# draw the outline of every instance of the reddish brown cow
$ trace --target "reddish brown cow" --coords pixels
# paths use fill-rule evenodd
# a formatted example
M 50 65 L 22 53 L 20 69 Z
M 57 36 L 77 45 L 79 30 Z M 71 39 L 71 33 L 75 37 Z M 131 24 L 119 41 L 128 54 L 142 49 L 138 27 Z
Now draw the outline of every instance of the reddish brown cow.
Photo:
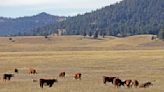
M 117 88 L 121 86 L 122 84 L 124 87 L 124 82 L 120 81 L 122 80 L 118 78 L 114 78 L 113 81 L 114 86 Z
M 106 84 L 106 82 L 112 82 L 113 85 L 113 83 L 114 78 L 117 78 L 115 77 L 111 77 L 103 76 L 103 83 Z
M 80 73 L 76 73 L 74 76 L 75 79 L 80 79 L 81 81 L 81 78 L 82 74 Z
M 133 84 L 132 80 L 128 79 L 130 80 L 126 80 L 124 81 L 124 85 L 125 85 L 129 88 L 131 88 Z
M 65 72 L 61 72 L 59 75 L 59 77 L 65 77 Z
M 37 73 L 36 69 L 30 68 L 29 70 L 29 74 L 37 74 Z
M 133 80 L 133 84 L 136 89 L 139 85 L 139 82 L 137 80 Z

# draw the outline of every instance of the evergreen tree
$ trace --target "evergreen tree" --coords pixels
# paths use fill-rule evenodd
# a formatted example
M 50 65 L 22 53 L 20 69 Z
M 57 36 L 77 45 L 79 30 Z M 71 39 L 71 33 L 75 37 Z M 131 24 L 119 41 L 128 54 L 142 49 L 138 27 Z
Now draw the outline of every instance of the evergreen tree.
M 84 38 L 85 38 L 87 34 L 84 30 L 83 34 Z
M 158 38 L 164 40 L 164 29 L 162 29 L 159 31 Z
M 98 38 L 99 32 L 97 31 L 95 31 L 93 38 L 96 39 Z
M 89 33 L 89 37 L 91 37 L 92 36 L 92 32 L 90 31 Z

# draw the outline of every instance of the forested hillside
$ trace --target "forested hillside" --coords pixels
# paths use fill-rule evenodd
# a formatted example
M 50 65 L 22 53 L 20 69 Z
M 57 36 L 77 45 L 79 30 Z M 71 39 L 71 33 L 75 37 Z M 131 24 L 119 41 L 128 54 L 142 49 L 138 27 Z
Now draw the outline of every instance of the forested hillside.
M 61 17 L 50 15 L 44 12 L 42 13 L 41 13 L 37 15 L 25 17 L 15 18 L 8 18 L 0 17 L 0 34 L 1 36 L 16 35 L 28 35 L 32 33 L 31 30 L 36 28 L 41 27 L 52 24 L 55 24 L 61 21 L 65 20 L 65 17 Z
M 60 29 L 64 29 L 66 30 L 65 34 L 68 35 L 92 35 L 96 33 L 101 35 L 124 36 L 143 34 L 155 34 L 155 35 L 159 33 L 159 31 L 164 29 L 164 0 L 123 0 L 123 1 L 116 3 L 112 5 L 101 8 L 91 12 L 86 13 L 82 15 L 79 15 L 71 17 L 63 17 L 53 16 L 46 13 L 40 13 L 40 14 L 29 17 L 23 17 L 14 19 L 10 18 L 6 18 L 0 17 L 0 35 L 46 35 L 59 32 L 56 30 Z
M 67 32 L 65 33 L 68 35 L 77 35 L 86 33 L 89 34 L 93 34 L 96 32 L 98 32 L 100 34 L 110 35 L 117 36 L 117 35 L 122 36 L 132 35 L 143 34 L 158 34 L 159 30 L 163 28 L 164 28 L 164 0 L 124 0 L 120 2 L 113 5 L 107 6 L 101 9 L 99 9 L 89 13 L 85 13 L 84 15 L 79 15 L 72 17 L 67 18 L 67 20 L 60 23 L 56 25 L 51 25 L 33 30 L 35 33 L 36 31 L 41 33 L 43 31 L 53 30 L 53 32 L 57 31 L 57 29 L 66 29 Z

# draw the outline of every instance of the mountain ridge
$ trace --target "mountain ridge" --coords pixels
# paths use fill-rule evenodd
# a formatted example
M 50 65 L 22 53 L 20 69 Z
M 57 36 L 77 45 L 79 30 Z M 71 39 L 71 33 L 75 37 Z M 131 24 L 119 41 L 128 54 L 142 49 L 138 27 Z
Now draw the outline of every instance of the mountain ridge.
M 28 16 L 14 18 L 0 17 L 0 35 L 8 36 L 9 35 L 13 35 L 24 34 L 22 35 L 30 34 L 31 31 L 30 30 L 40 27 L 45 26 L 51 24 L 55 24 L 60 21 L 63 20 L 65 20 L 66 17 L 61 16 L 60 18 L 60 16 L 56 16 L 48 14 L 48 13 L 43 12 L 36 15 L 30 16 Z

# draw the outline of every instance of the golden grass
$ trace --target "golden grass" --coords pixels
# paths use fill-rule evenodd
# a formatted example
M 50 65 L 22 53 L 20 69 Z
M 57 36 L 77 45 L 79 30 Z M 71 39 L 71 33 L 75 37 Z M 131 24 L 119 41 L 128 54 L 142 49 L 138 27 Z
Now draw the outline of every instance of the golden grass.
M 60 81 L 51 88 L 45 87 L 44 91 L 49 92 L 53 91 L 62 92 L 102 92 L 100 91 L 107 92 L 110 90 L 113 92 L 119 92 L 117 91 L 126 92 L 132 92 L 130 91 L 139 92 L 137 91 L 144 92 L 162 92 L 164 84 L 162 81 L 164 80 L 163 76 L 164 74 L 163 69 L 164 63 L 162 63 L 164 59 L 164 50 L 131 50 L 127 51 L 72 51 L 67 51 L 45 52 L 0 52 L 1 68 L 1 75 L 6 72 L 12 72 L 15 67 L 19 69 L 20 73 L 15 76 L 11 81 L 5 83 L 1 81 L 0 84 L 0 88 L 5 92 L 18 92 L 25 91 L 23 92 L 40 92 L 42 88 L 39 88 L 39 83 L 33 83 L 31 79 L 34 78 L 38 79 L 41 78 L 57 78 Z M 112 76 L 117 76 L 124 80 L 127 79 L 138 79 L 142 83 L 146 81 L 150 81 L 157 80 L 153 82 L 154 86 L 146 89 L 134 89 L 136 88 L 128 89 L 123 87 L 119 89 L 114 88 L 112 84 L 103 85 L 102 80 L 103 75 Z M 27 72 L 29 67 L 33 67 L 37 69 L 39 73 L 36 75 L 29 76 Z M 83 80 L 77 81 L 73 79 L 73 74 L 80 71 L 83 74 L 82 79 Z M 58 75 L 62 71 L 66 71 L 66 78 L 58 78 Z M 28 90 L 23 91 L 26 89 Z
M 8 41 L 8 38 L 0 38 L 0 72 L 0 78 L 1 76 L 0 85 L 0 92 L 54 92 L 163 92 L 164 82 L 164 71 L 164 62 L 164 50 L 162 46 L 163 42 L 159 41 L 144 40 L 143 43 L 141 40 L 151 38 L 148 36 L 143 36 L 138 40 L 138 36 L 134 37 L 124 38 L 116 38 L 112 37 L 106 38 L 102 40 L 86 39 L 82 39 L 82 41 L 80 37 L 55 37 L 50 40 L 50 42 L 41 37 L 16 37 L 15 43 Z M 128 79 L 137 79 L 141 83 L 148 81 L 155 81 L 153 86 L 149 88 L 144 89 L 140 88 L 133 88 L 129 89 L 125 87 L 115 88 L 112 84 L 108 83 L 105 86 L 102 81 L 102 75 L 111 76 L 115 76 L 119 77 L 123 80 Z M 59 82 L 54 84 L 52 88 L 46 87 L 42 90 L 39 86 L 39 82 L 33 83 L 31 79 L 38 79 L 40 78 L 57 78 Z M 4 82 L 2 78 L 3 73 L 13 73 L 15 67 L 19 69 L 19 73 L 14 75 L 16 76 L 10 81 Z M 28 75 L 28 69 L 32 67 L 37 69 L 38 73 L 37 75 Z M 82 72 L 82 80 L 77 80 L 73 79 L 73 75 L 77 72 Z M 67 72 L 65 78 L 59 78 L 58 74 L 63 71 Z M 131 47 L 124 49 L 123 47 L 117 48 L 118 44 L 127 44 Z M 154 42 L 160 45 L 147 46 L 147 45 L 142 46 L 141 44 L 154 43 Z M 135 39 L 135 42 L 133 43 L 132 39 Z
M 164 49 L 164 43 L 163 41 L 155 40 L 151 40 L 151 35 L 143 35 L 139 36 L 132 36 L 124 38 L 109 37 L 103 38 L 97 39 L 99 40 L 89 38 L 85 38 L 78 36 L 71 36 L 55 37 L 51 37 L 47 39 L 41 36 L 35 37 L 13 37 L 13 40 L 16 42 L 11 42 L 13 41 L 9 40 L 9 37 L 0 37 L 0 52 L 18 52 L 37 51 L 102 51 L 121 50 L 159 50 Z

